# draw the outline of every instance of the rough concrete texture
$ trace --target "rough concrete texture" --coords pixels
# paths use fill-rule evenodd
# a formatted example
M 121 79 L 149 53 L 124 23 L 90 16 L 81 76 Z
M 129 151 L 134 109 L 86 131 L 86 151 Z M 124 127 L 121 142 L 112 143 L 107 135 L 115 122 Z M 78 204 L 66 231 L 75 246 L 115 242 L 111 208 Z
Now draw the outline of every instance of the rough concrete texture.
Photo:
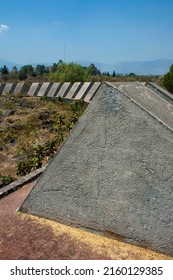
M 46 96 L 50 89 L 52 85 L 52 83 L 48 82 L 44 82 L 41 86 L 37 94 L 37 96 L 41 96 L 39 97 L 43 96 Z
M 38 83 L 32 83 L 32 84 L 27 94 L 29 96 L 36 96 L 40 89 L 42 84 L 37 82 Z
M 11 83 L 7 83 L 7 85 L 6 83 L 3 89 L 2 94 L 3 95 L 5 95 L 12 92 L 16 85 L 16 84 Z
M 5 85 L 0 83 L 0 96 L 2 94 L 4 86 Z
M 27 93 L 29 90 L 29 86 L 28 86 L 23 82 L 19 83 L 17 83 L 15 88 L 13 92 L 11 92 L 15 94 L 22 93 Z
M 171 152 L 173 148 L 173 132 L 137 104 L 125 94 L 107 85 L 101 85 L 94 98 L 70 135 L 53 159 L 21 207 L 23 211 L 36 215 L 41 216 L 70 225 L 88 229 L 115 237 L 123 236 L 126 242 L 142 245 L 173 256 L 173 172 L 172 168 L 173 156 Z M 134 89 L 139 95 L 139 91 L 134 83 Z
M 146 86 L 156 93 L 161 97 L 170 103 L 173 104 L 173 94 L 172 94 L 161 87 L 155 83 L 150 82 L 146 82 L 145 85 Z
M 121 91 L 125 94 L 136 103 L 138 104 L 152 115 L 154 116 L 168 127 L 172 129 L 173 131 L 173 117 L 172 119 L 173 113 L 173 105 L 169 103 L 147 87 L 138 82 L 126 82 L 122 83 L 114 82 L 116 83 L 111 83 L 115 88 Z

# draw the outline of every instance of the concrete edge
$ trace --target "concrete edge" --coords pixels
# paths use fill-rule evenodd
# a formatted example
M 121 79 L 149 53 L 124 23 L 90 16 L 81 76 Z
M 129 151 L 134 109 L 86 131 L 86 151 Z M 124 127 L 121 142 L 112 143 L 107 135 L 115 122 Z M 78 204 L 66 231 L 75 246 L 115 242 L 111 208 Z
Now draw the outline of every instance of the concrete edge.
M 38 178 L 43 171 L 45 170 L 47 165 L 45 166 L 33 171 L 30 173 L 13 182 L 8 185 L 1 188 L 0 189 L 0 199 L 15 191 L 23 186 L 27 183 L 31 182 Z
M 168 129 L 172 131 L 173 133 L 173 129 L 163 121 L 159 118 L 153 114 L 148 110 L 144 107 L 138 102 L 131 97 L 130 97 L 125 93 L 117 88 L 115 85 L 111 84 L 111 82 L 106 82 L 104 83 L 111 87 L 115 89 L 119 92 L 126 96 L 129 99 L 133 102 L 140 107 L 150 115 L 158 121 Z M 150 90 L 152 91 L 151 88 Z M 168 103 L 167 100 L 166 102 Z

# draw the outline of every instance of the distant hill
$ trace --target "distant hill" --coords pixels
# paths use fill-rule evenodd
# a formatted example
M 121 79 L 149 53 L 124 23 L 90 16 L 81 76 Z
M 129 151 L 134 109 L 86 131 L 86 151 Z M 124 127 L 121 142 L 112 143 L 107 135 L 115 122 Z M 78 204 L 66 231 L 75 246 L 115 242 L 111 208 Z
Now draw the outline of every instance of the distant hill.
M 162 75 L 168 72 L 170 67 L 173 63 L 173 60 L 169 60 L 159 59 L 161 60 L 145 61 L 137 61 L 121 62 L 116 64 L 119 73 L 120 72 L 124 73 L 128 73 L 132 72 L 136 74 L 153 75 Z
M 0 68 L 4 66 L 5 64 L 7 66 L 10 71 L 13 67 L 14 66 L 15 66 L 19 69 L 22 65 L 19 64 L 14 62 L 8 61 L 10 60 L 0 58 Z
M 133 73 L 141 75 L 162 75 L 168 72 L 170 67 L 173 63 L 173 59 L 157 59 L 159 60 L 147 61 L 128 61 L 111 63 L 105 64 L 107 63 L 96 62 L 90 61 L 74 60 L 74 62 L 79 63 L 84 66 L 88 66 L 92 63 L 94 63 L 97 68 L 102 72 L 107 72 L 107 71 L 111 73 L 114 71 L 118 74 L 126 74 Z M 17 66 L 18 69 L 20 69 L 22 65 L 5 59 L 0 58 L 0 68 L 4 66 L 5 65 L 11 70 L 13 66 Z M 33 65 L 34 68 L 37 64 L 42 64 L 46 66 L 51 66 L 55 61 L 53 62 L 48 62 L 50 63 L 45 62 L 33 63 L 27 63 Z
M 117 73 L 126 74 L 133 73 L 141 75 L 162 75 L 168 72 L 170 67 L 173 63 L 173 60 L 159 59 L 158 60 L 148 61 L 127 61 L 108 64 L 96 62 L 78 61 L 77 62 L 85 66 L 87 66 L 92 63 L 94 63 L 97 68 L 102 72 L 103 72 L 107 71 L 111 73 L 114 71 Z

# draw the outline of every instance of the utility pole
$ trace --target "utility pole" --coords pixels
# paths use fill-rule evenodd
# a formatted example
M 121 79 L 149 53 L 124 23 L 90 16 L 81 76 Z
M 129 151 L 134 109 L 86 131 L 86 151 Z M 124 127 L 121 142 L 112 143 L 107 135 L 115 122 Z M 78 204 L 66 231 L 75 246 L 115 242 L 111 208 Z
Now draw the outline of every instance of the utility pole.
M 64 43 L 64 61 L 66 64 L 66 47 Z

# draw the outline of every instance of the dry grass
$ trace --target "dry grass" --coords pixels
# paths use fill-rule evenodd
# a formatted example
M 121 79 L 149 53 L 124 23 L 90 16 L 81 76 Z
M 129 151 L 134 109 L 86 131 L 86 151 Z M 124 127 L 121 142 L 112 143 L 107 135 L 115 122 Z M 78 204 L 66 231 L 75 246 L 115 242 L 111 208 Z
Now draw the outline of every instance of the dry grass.
M 132 245 L 122 242 L 118 240 L 112 239 L 94 234 L 80 229 L 71 227 L 52 221 L 43 218 L 39 218 L 34 216 L 22 213 L 21 216 L 22 219 L 29 219 L 38 225 L 42 226 L 43 228 L 46 227 L 50 228 L 53 232 L 54 236 L 57 236 L 57 238 L 63 234 L 68 234 L 70 238 L 74 243 L 78 244 L 79 248 L 90 247 L 93 253 L 97 255 L 104 255 L 105 259 L 120 260 L 118 259 L 125 260 L 130 260 L 134 259 L 143 260 L 171 260 L 172 258 L 163 254 L 157 253 L 151 250 Z
M 58 99 L 54 100 L 45 98 L 33 97 L 29 97 L 18 95 L 9 95 L 5 96 L 0 96 L 0 176 L 5 176 L 9 175 L 17 179 L 16 170 L 16 166 L 18 162 L 26 157 L 26 150 L 31 149 L 36 145 L 44 145 L 49 140 L 55 139 L 57 135 L 59 127 L 59 119 L 63 117 L 63 123 L 61 126 L 61 130 L 63 130 L 63 137 L 66 138 L 70 131 L 66 126 L 74 114 L 73 102 L 64 102 Z M 82 104 L 77 107 L 75 114 L 79 117 L 85 109 L 85 104 Z M 49 157 L 43 159 L 43 165 L 49 160 Z

